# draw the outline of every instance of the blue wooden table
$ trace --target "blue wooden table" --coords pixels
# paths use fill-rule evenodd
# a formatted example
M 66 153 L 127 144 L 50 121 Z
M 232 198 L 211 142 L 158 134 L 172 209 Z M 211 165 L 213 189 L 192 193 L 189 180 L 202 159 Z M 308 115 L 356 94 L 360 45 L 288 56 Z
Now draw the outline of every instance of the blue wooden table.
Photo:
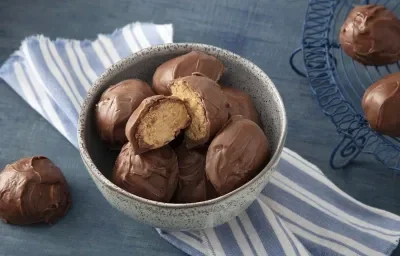
M 116 28 L 134 21 L 152 21 L 158 23 L 173 23 L 175 31 L 174 42 L 198 42 L 211 44 L 228 49 L 251 60 L 267 72 L 278 88 L 286 105 L 289 123 L 287 146 L 315 164 L 340 188 L 362 202 L 400 214 L 400 180 L 390 171 L 368 157 L 362 157 L 352 166 L 344 170 L 334 171 L 328 165 L 331 151 L 339 140 L 333 126 L 322 113 L 310 91 L 306 80 L 297 76 L 290 68 L 288 61 L 291 51 L 299 45 L 302 26 L 307 0 L 284 0 L 280 1 L 266 0 L 204 0 L 200 1 L 180 0 L 86 0 L 55 1 L 51 0 L 0 0 L 0 62 L 4 61 L 17 48 L 24 37 L 35 34 L 43 34 L 53 39 L 57 37 L 81 39 L 94 38 L 97 33 L 110 33 Z M 47 156 L 63 169 L 72 190 L 73 206 L 68 215 L 54 226 L 19 227 L 0 224 L 0 255 L 107 255 L 111 252 L 117 255 L 185 255 L 177 249 L 159 237 L 151 227 L 135 222 L 115 210 L 108 204 L 94 185 L 80 159 L 78 151 L 4 83 L 0 80 L 0 168 L 21 157 L 41 154 Z

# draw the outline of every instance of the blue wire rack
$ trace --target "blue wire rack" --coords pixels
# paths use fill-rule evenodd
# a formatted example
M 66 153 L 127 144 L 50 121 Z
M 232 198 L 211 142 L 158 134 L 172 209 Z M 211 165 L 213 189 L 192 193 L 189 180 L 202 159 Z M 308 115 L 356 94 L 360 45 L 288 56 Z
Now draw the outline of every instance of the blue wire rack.
M 361 102 L 364 91 L 375 81 L 391 73 L 400 72 L 400 63 L 387 66 L 364 66 L 354 61 L 343 52 L 339 43 L 339 31 L 348 14 L 355 5 L 370 4 L 377 4 L 384 5 L 400 17 L 400 0 L 394 0 L 357 0 L 310 0 L 307 10 L 303 30 L 302 46 L 294 51 L 290 58 L 291 67 L 297 74 L 308 78 L 310 87 L 325 115 L 329 117 L 332 122 L 336 127 L 341 139 L 333 151 L 330 160 L 332 168 L 337 169 L 345 167 L 362 153 L 370 154 L 390 169 L 400 170 L 400 139 L 381 135 L 370 129 L 361 107 Z M 302 52 L 304 63 L 304 72 L 294 65 L 294 58 Z

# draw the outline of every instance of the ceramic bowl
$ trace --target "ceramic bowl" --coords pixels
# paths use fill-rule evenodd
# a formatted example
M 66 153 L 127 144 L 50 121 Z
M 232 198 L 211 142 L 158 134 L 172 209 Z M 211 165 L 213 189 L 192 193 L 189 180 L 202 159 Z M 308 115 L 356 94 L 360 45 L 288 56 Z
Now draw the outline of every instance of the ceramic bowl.
M 276 166 L 279 159 L 285 142 L 287 121 L 283 102 L 275 86 L 268 76 L 259 68 L 249 61 L 231 52 L 210 45 L 174 43 L 150 47 L 131 55 L 108 68 L 89 91 L 83 104 L 79 118 L 78 132 L 79 148 L 82 159 L 97 187 L 112 206 L 136 220 L 146 223 L 154 227 L 170 230 L 193 230 L 213 227 L 225 223 L 241 213 L 254 201 L 267 183 Z M 101 95 L 109 86 L 126 79 L 133 78 L 141 79 L 151 84 L 153 74 L 159 65 L 172 58 L 189 52 L 193 50 L 198 50 L 214 56 L 223 62 L 227 70 L 220 80 L 221 84 L 229 85 L 243 90 L 251 96 L 264 124 L 262 128 L 269 139 L 272 152 L 272 157 L 270 161 L 256 177 L 241 187 L 225 195 L 215 199 L 202 202 L 186 204 L 176 204 L 156 202 L 136 196 L 120 188 L 111 182 L 110 178 L 113 166 L 117 153 L 108 150 L 102 142 L 97 134 L 94 122 L 94 108 Z

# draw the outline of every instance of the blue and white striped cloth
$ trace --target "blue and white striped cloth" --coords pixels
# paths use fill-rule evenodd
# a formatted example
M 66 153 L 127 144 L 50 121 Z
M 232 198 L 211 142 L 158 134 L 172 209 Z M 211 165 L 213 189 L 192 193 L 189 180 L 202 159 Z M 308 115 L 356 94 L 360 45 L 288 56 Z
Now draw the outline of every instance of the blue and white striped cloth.
M 357 201 L 339 189 L 323 175 L 321 171 L 292 151 L 285 149 L 276 172 L 269 183 L 255 202 L 243 213 L 230 222 L 216 228 L 193 232 L 167 232 L 158 230 L 161 236 L 190 255 L 346 255 L 390 255 L 397 245 L 400 237 L 400 217 L 385 211 L 367 206 Z M 21 48 L 8 59 L 0 69 L 0 76 L 23 98 L 38 112 L 52 124 L 73 144 L 77 146 L 76 130 L 79 109 L 89 87 L 102 72 L 113 63 L 126 56 L 150 45 L 173 42 L 173 25 L 161 25 L 134 23 L 126 26 L 109 35 L 99 35 L 95 41 L 75 41 L 60 39 L 53 42 L 42 36 L 31 37 L 23 41 Z

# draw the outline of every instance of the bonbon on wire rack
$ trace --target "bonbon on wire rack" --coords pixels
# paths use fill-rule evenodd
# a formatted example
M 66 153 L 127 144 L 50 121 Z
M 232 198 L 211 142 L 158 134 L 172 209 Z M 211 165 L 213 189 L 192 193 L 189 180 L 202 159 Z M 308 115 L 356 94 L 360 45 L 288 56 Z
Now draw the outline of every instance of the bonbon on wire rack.
M 301 47 L 295 50 L 290 59 L 290 63 L 294 71 L 298 74 L 308 78 L 312 93 L 316 95 L 317 100 L 325 115 L 329 117 L 332 122 L 336 127 L 341 139 L 337 146 L 333 150 L 330 161 L 332 168 L 337 169 L 347 165 L 361 153 L 372 155 L 390 169 L 400 170 L 400 138 L 394 138 L 382 135 L 369 128 L 361 108 L 361 100 L 365 89 L 375 81 L 388 74 L 400 71 L 400 63 L 386 66 L 364 66 L 354 61 L 345 54 L 340 47 L 339 40 L 339 31 L 348 14 L 355 5 L 370 4 L 384 5 L 400 17 L 400 0 L 377 0 L 373 1 L 367 0 L 361 1 L 353 0 L 310 0 L 307 10 L 303 30 L 303 37 Z M 304 72 L 294 65 L 294 57 L 302 52 L 304 63 Z

